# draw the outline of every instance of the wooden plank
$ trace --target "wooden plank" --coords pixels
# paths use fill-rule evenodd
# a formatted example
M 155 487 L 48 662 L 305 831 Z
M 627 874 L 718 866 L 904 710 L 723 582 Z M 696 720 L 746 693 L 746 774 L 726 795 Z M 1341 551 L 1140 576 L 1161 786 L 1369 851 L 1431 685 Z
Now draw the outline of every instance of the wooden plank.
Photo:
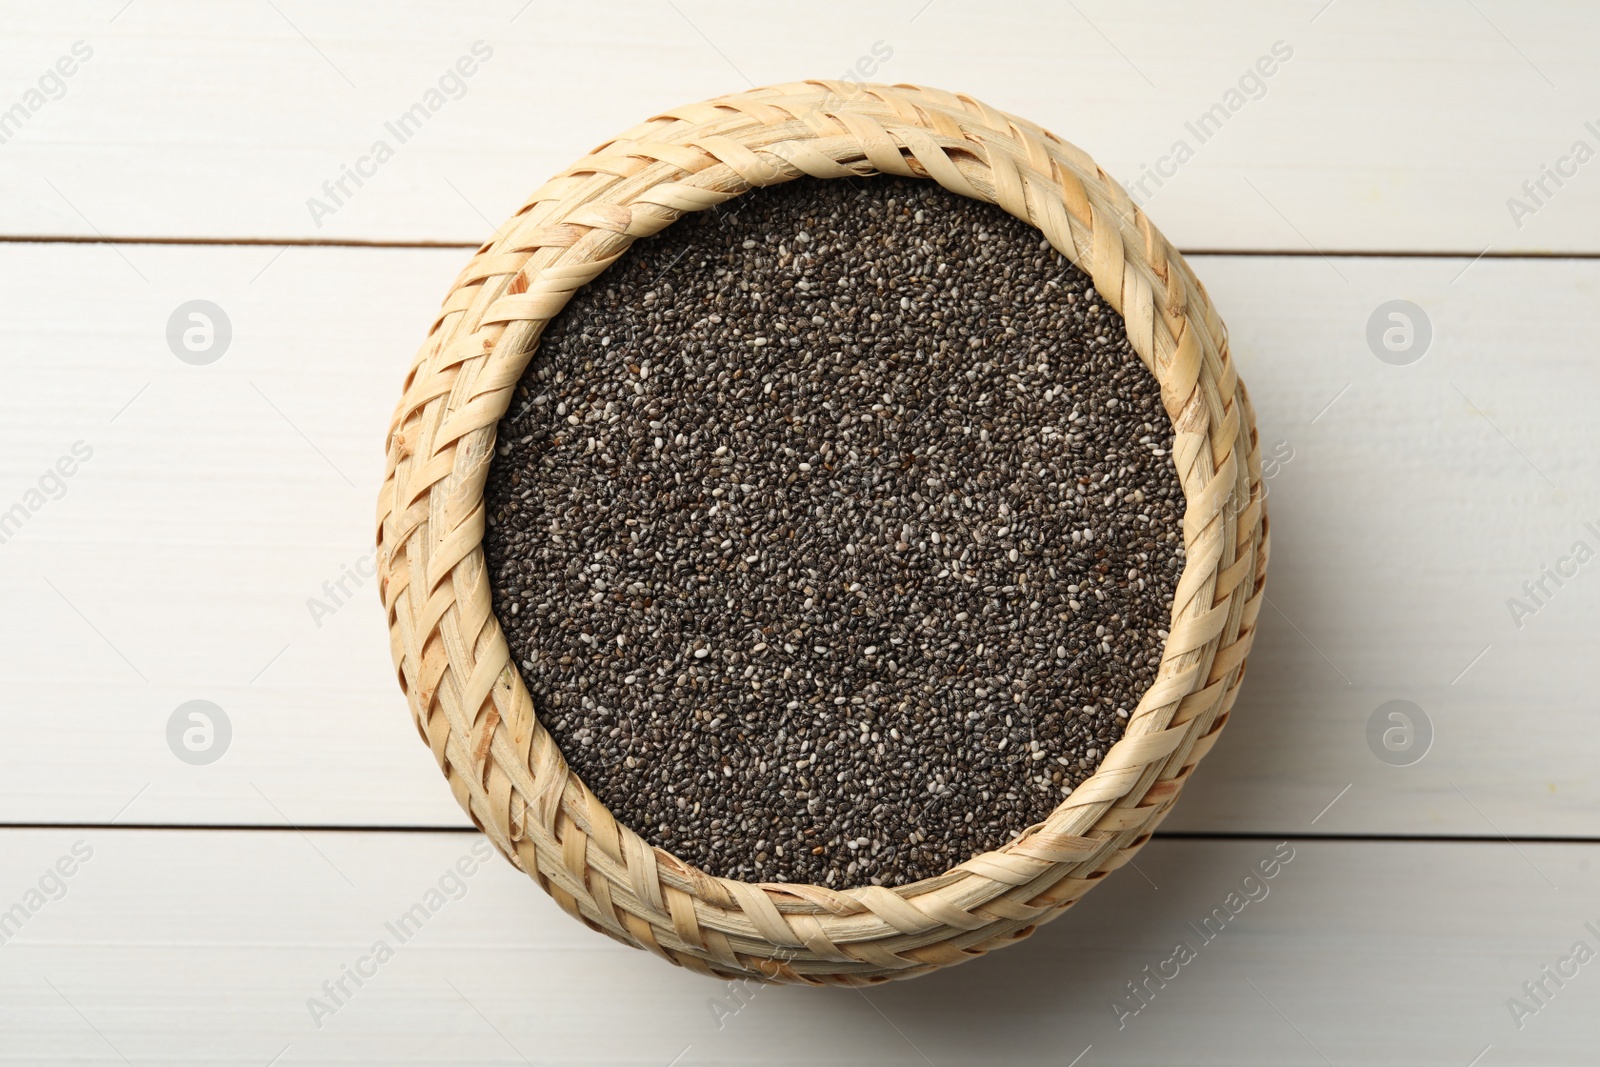
M 6 830 L 0 839 L 0 904 L 19 902 L 75 843 L 92 854 L 60 883 L 66 891 L 16 920 L 0 953 L 2 1063 L 285 1065 L 472 1063 L 1064 1064 L 1308 1064 L 1590 1063 L 1600 1031 L 1600 963 L 1571 961 L 1576 943 L 1599 949 L 1600 845 L 1289 841 L 1154 841 L 1131 867 L 1025 943 L 949 971 L 868 991 L 732 987 L 679 970 L 583 928 L 498 858 L 480 867 L 471 853 L 477 834 Z M 1522 983 L 1543 981 L 1549 994 L 1533 1002 Z M 360 987 L 343 975 L 358 966 L 366 974 Z M 1558 987 L 1544 967 L 1568 972 Z
M 455 250 L 292 249 L 42 245 L 11 247 L 4 259 L 11 310 L 0 368 L 12 384 L 0 428 L 0 513 L 19 501 L 79 439 L 95 452 L 0 550 L 0 598 L 26 607 L 0 646 L 0 821 L 463 826 L 394 686 L 382 613 L 370 580 L 347 578 L 368 556 L 383 434 L 407 359 L 465 254 Z M 1506 604 L 1581 539 L 1600 548 L 1600 468 L 1589 418 L 1600 399 L 1600 369 L 1587 353 L 1600 327 L 1596 262 L 1206 257 L 1195 261 L 1232 329 L 1233 350 L 1257 405 L 1264 452 L 1278 458 L 1269 482 L 1274 551 L 1269 598 L 1235 719 L 1167 824 L 1173 830 L 1280 832 L 1315 822 L 1318 832 L 1592 837 L 1600 791 L 1590 758 L 1600 739 L 1592 704 L 1600 674 L 1591 652 L 1600 581 L 1591 562 L 1518 621 Z M 1399 297 L 1428 309 L 1434 340 L 1420 363 L 1394 367 L 1373 356 L 1364 335 L 1372 310 Z M 168 349 L 164 324 L 180 302 L 212 299 L 232 318 L 232 347 L 208 367 L 183 363 Z M 180 704 L 200 698 L 222 706 L 234 729 L 227 756 L 205 767 L 182 763 L 167 746 L 167 723 Z M 1390 700 L 1413 701 L 1432 722 L 1432 751 L 1412 766 L 1389 765 L 1368 746 L 1368 720 Z
M 1600 744 L 1600 726 L 1589 711 L 1600 672 L 1591 650 L 1600 589 L 1592 567 L 1562 562 L 1580 541 L 1600 551 L 1600 488 L 1589 412 L 1600 398 L 1600 374 L 1580 337 L 1597 319 L 1587 291 L 1600 276 L 1590 263 L 1304 259 L 1290 262 L 1218 258 L 1198 264 L 1232 329 L 1233 346 L 1257 407 L 1263 452 L 1284 457 L 1268 484 L 1273 540 L 1268 598 L 1237 717 L 1168 827 L 1268 831 L 1340 799 L 1316 825 L 1337 832 L 1592 835 L 1600 790 L 1580 753 Z M 1431 320 L 1433 343 L 1418 363 L 1394 367 L 1373 356 L 1365 335 L 1371 313 L 1395 298 L 1414 301 Z M 1405 730 L 1384 708 L 1391 700 L 1414 703 L 1432 726 L 1431 751 L 1385 762 L 1368 738 L 1372 719 Z M 1577 571 L 1534 600 L 1523 586 L 1557 565 Z M 1534 616 L 1511 610 L 1511 599 L 1539 606 Z
M 1159 223 L 1183 248 L 1600 251 L 1600 175 L 1571 156 L 1576 142 L 1600 148 L 1591 101 L 1600 82 L 1587 45 L 1600 31 L 1600 10 L 1582 3 L 1523 8 L 1502 0 L 1395 5 L 1359 0 L 1293 6 L 1238 0 L 1189 11 L 1148 3 L 963 5 L 910 0 L 879 8 L 830 0 L 781 14 L 721 0 L 530 8 L 518 0 L 388 4 L 380 27 L 359 5 L 216 5 L 197 0 L 131 5 L 67 0 L 13 12 L 0 51 L 0 110 L 23 104 L 0 149 L 0 234 L 480 242 L 550 173 L 657 110 L 755 84 L 862 69 L 878 80 L 920 82 L 961 90 L 1049 127 L 1093 153 L 1110 174 L 1135 187 Z M 467 78 L 427 97 L 479 40 L 492 52 Z M 48 73 L 81 40 L 93 55 L 58 85 Z M 402 138 L 387 127 L 421 102 L 427 119 Z M 323 190 L 349 166 L 367 172 L 336 198 Z
M 0 715 L 14 743 L 5 746 L 4 821 L 105 821 L 137 795 L 127 819 L 168 822 L 463 823 L 463 817 L 417 738 L 393 678 L 384 618 L 370 573 L 377 486 L 382 478 L 384 433 L 408 359 L 462 260 L 463 252 L 323 249 L 149 247 L 90 246 L 48 245 L 11 248 L 7 276 L 17 287 L 3 366 L 29 383 L 8 395 L 8 416 L 0 422 L 0 499 L 10 508 L 80 439 L 93 450 L 59 499 L 49 499 L 0 549 L 0 583 L 8 602 L 32 604 L 36 619 L 9 627 L 0 673 L 8 690 Z M 217 362 L 198 367 L 178 360 L 169 347 L 165 327 L 174 308 L 198 297 L 216 302 L 231 321 L 232 343 Z M 167 723 L 179 705 L 198 698 L 215 702 L 232 723 L 232 742 L 221 760 L 201 767 L 180 762 L 167 745 Z M 49 770 L 40 752 L 62 753 L 72 771 Z

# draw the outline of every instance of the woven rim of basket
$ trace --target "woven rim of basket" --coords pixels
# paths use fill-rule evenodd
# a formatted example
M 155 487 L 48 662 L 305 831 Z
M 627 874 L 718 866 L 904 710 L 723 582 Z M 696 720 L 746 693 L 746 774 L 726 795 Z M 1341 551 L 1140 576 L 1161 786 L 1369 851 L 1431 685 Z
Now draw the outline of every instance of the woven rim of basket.
M 1260 608 L 1268 547 L 1258 446 L 1250 403 L 1230 361 L 1225 328 L 1189 267 L 1118 186 L 1082 151 L 1039 128 L 967 97 L 927 88 L 810 81 L 758 89 L 668 111 L 607 142 L 538 189 L 462 271 L 411 366 L 388 436 L 386 475 L 377 507 L 380 583 L 398 675 L 417 724 L 465 811 L 504 854 L 586 925 L 705 974 L 796 982 L 862 984 L 923 973 L 1022 939 L 1132 857 L 1170 808 L 1191 770 L 1214 743 L 1232 707 Z M 539 720 L 492 609 L 483 549 L 484 490 L 498 426 L 546 323 L 637 239 L 759 186 L 810 176 L 833 178 L 877 173 L 932 179 L 955 193 L 992 203 L 1035 226 L 1056 249 L 1089 275 L 1104 300 L 1123 316 L 1132 347 L 1156 378 L 1175 432 L 1172 456 L 1187 500 L 1183 529 L 1186 556 L 1158 675 L 1095 772 L 1040 824 L 939 876 L 892 888 L 748 883 L 715 877 L 649 844 L 617 821 L 572 771 Z

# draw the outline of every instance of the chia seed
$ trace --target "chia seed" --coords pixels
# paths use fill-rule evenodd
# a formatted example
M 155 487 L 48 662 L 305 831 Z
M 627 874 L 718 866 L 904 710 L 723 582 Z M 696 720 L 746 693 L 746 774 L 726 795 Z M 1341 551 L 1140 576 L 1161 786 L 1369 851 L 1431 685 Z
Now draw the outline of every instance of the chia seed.
M 1181 566 L 1183 498 L 1157 384 L 1130 349 L 1123 324 L 1084 275 L 1023 222 L 926 181 L 804 179 L 747 194 L 641 241 L 552 320 L 502 422 L 487 488 L 487 550 L 493 605 L 542 721 L 577 774 L 618 819 L 650 842 L 714 874 L 750 881 L 895 885 L 938 874 L 1039 822 L 1094 770 L 1156 674 Z

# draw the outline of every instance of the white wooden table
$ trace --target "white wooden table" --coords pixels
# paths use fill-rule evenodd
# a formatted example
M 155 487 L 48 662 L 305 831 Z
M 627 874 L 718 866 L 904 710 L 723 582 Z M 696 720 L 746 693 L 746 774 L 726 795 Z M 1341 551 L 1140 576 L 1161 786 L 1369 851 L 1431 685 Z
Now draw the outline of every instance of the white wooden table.
M 1598 1052 L 1600 954 L 1600 558 L 1600 360 L 1600 74 L 1595 6 L 1304 0 L 1296 4 L 812 3 L 802 16 L 728 2 L 311 4 L 305 0 L 63 0 L 5 6 L 0 73 L 0 598 L 0 1062 L 22 1064 L 1107 1064 L 1593 1064 Z M 1082 146 L 1131 187 L 1209 285 L 1260 414 L 1275 536 L 1269 598 L 1234 721 L 1161 833 L 1130 869 L 1026 944 L 947 973 L 870 991 L 766 989 L 749 998 L 588 933 L 498 859 L 457 882 L 447 872 L 477 841 L 407 720 L 370 575 L 372 520 L 385 426 L 408 359 L 460 264 L 538 182 L 590 146 L 663 107 L 758 83 L 840 74 L 876 54 L 876 79 L 944 85 L 1032 118 Z M 221 707 L 232 732 L 214 763 L 186 762 L 169 747 L 169 720 L 193 699 Z M 1420 360 L 1387 362 L 1368 343 L 1369 318 L 1394 299 L 1419 307 L 1432 338 Z M 195 299 L 220 307 L 232 335 L 214 362 L 175 356 L 168 319 Z M 1261 859 L 1291 848 L 1294 859 L 1212 939 L 1202 924 Z M 1368 724 L 1408 701 L 1414 748 L 1384 760 Z M 441 905 L 401 943 L 387 927 L 434 888 Z M 1145 983 L 1183 940 L 1196 951 L 1171 981 Z M 394 958 L 360 964 L 380 938 Z

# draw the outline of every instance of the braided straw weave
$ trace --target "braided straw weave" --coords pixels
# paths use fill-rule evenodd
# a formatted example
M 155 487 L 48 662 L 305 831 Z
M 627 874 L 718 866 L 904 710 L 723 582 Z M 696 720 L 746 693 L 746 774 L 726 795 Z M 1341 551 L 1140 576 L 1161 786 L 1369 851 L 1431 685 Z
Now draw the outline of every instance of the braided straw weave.
M 588 926 L 706 974 L 783 981 L 858 985 L 925 973 L 1021 939 L 1074 902 L 1145 843 L 1224 724 L 1237 692 L 1261 601 L 1268 543 L 1254 414 L 1230 359 L 1225 328 L 1189 267 L 1116 184 L 1081 151 L 1037 127 L 966 97 L 926 88 L 815 81 L 759 89 L 667 111 L 598 148 L 540 188 L 461 272 L 410 369 L 390 430 L 377 516 L 380 580 L 398 675 L 415 720 L 462 806 L 507 858 Z M 545 326 L 572 296 L 644 236 L 752 189 L 801 177 L 835 178 L 878 173 L 928 178 L 957 193 L 995 204 L 1036 227 L 1052 246 L 1091 276 L 1101 296 L 1123 316 L 1133 349 L 1157 379 L 1175 430 L 1173 457 L 1186 497 L 1185 558 L 1158 676 L 1095 772 L 1040 824 L 937 877 L 894 888 L 745 883 L 712 876 L 645 842 L 615 819 L 575 775 L 540 722 L 494 615 L 481 540 L 485 526 L 484 489 L 498 425 Z

